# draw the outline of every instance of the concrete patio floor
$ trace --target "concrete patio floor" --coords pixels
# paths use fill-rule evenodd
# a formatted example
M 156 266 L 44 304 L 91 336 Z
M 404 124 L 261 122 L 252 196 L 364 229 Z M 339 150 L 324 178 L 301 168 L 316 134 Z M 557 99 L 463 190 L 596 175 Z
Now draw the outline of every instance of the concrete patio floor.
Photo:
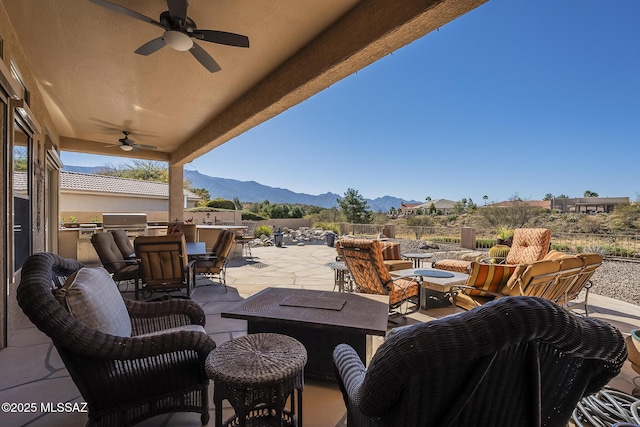
M 227 291 L 217 283 L 206 287 L 207 280 L 200 278 L 192 299 L 203 307 L 207 316 L 206 331 L 219 344 L 246 333 L 246 321 L 221 318 L 221 311 L 267 287 L 278 287 L 323 290 L 332 290 L 334 286 L 333 271 L 323 265 L 335 259 L 335 249 L 319 245 L 252 248 L 253 258 L 232 260 L 227 271 Z M 39 331 L 24 316 L 10 327 L 9 347 L 0 351 L 0 402 L 21 403 L 36 402 L 38 410 L 34 412 L 10 413 L 0 412 L 0 426 L 84 426 L 87 420 L 86 413 L 70 412 L 44 412 L 39 411 L 41 402 L 84 402 L 49 339 Z M 304 426 L 309 427 L 345 426 L 345 407 L 337 385 L 310 381 L 305 384 L 303 404 Z M 605 320 L 618 327 L 626 337 L 632 329 L 640 328 L 640 307 L 597 295 L 591 295 L 590 313 L 592 317 Z M 200 426 L 199 415 L 191 413 L 178 413 L 158 416 L 139 424 L 141 426 Z M 611 381 L 611 386 L 627 393 L 632 393 L 640 380 L 627 361 L 620 375 Z M 410 315 L 409 322 L 422 322 L 451 314 L 451 307 L 431 309 Z M 208 425 L 213 426 L 213 405 L 211 405 L 211 420 Z M 231 414 L 230 407 L 225 407 L 225 417 Z M 133 294 L 123 289 L 126 296 Z

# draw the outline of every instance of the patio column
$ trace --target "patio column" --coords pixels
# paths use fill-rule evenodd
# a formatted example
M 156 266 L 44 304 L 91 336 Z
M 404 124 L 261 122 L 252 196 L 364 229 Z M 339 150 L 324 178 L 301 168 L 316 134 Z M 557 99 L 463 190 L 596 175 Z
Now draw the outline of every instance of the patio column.
M 169 204 L 168 221 L 173 221 L 177 219 L 181 222 L 183 219 L 184 202 L 183 197 L 183 165 L 173 165 L 169 164 Z

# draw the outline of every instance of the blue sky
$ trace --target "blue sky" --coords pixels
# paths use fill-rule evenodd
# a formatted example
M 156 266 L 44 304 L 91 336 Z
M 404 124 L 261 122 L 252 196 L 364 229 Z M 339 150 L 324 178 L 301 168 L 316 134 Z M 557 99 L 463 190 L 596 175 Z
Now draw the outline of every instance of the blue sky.
M 494 202 L 518 196 L 524 199 L 541 199 L 548 193 L 580 198 L 587 189 L 605 197 L 629 197 L 632 201 L 640 199 L 640 24 L 640 2 L 636 0 L 493 0 L 345 79 L 295 107 L 202 156 L 185 167 L 208 175 L 250 181 L 310 194 L 333 192 L 341 195 L 350 187 L 369 199 L 389 195 L 409 200 L 470 198 L 480 205 L 485 194 Z M 127 161 L 120 158 L 62 153 L 65 165 L 102 165 Z

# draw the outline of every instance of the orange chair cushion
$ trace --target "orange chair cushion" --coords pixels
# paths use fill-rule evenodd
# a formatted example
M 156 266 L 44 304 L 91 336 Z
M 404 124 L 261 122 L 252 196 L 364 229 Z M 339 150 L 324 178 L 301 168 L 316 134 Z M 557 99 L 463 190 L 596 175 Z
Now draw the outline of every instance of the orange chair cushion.
M 395 242 L 383 241 L 378 241 L 379 245 L 381 249 L 384 260 L 401 260 L 400 247 L 399 243 Z M 410 268 L 412 267 L 407 267 Z
M 451 271 L 463 273 L 467 273 L 472 263 L 469 261 L 450 259 L 446 259 L 444 260 L 437 261 L 432 264 L 433 268 L 438 269 Z
M 385 265 L 389 271 L 393 271 L 400 270 L 409 269 L 413 268 L 413 263 L 409 260 L 399 260 L 391 259 L 389 260 L 384 260 Z
M 472 290 L 465 290 L 466 295 L 487 296 L 487 291 L 497 293 L 502 289 L 516 269 L 516 266 L 510 265 L 484 264 L 473 262 L 471 265 L 471 270 L 467 285 L 476 288 Z
M 512 245 L 506 259 L 506 264 L 512 264 L 510 265 L 529 263 L 541 260 L 548 253 L 551 239 L 551 232 L 549 229 L 535 228 L 521 228 L 515 230 Z

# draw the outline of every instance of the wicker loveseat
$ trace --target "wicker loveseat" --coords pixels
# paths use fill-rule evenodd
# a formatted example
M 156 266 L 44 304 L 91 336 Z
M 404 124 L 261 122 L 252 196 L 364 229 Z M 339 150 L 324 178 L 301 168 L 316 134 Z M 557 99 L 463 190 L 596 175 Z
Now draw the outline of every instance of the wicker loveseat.
M 347 409 L 348 426 L 472 426 L 476 427 L 515 426 L 566 426 L 578 401 L 584 396 L 598 391 L 619 372 L 625 361 L 627 353 L 624 339 L 618 330 L 604 321 L 577 316 L 547 300 L 533 297 L 509 297 L 489 303 L 470 311 L 428 322 L 401 328 L 391 332 L 366 369 L 354 350 L 346 344 L 337 345 L 333 355 L 339 381 Z
M 30 320 L 51 339 L 88 407 L 89 426 L 129 426 L 161 413 L 184 411 L 200 413 L 203 425 L 209 421 L 208 385 L 209 381 L 204 370 L 204 361 L 216 344 L 204 331 L 205 316 L 201 307 L 192 301 L 173 299 L 161 302 L 147 303 L 123 299 L 106 270 L 99 268 L 87 269 L 75 260 L 62 258 L 52 253 L 39 253 L 29 257 L 22 267 L 21 280 L 17 290 L 18 303 Z

